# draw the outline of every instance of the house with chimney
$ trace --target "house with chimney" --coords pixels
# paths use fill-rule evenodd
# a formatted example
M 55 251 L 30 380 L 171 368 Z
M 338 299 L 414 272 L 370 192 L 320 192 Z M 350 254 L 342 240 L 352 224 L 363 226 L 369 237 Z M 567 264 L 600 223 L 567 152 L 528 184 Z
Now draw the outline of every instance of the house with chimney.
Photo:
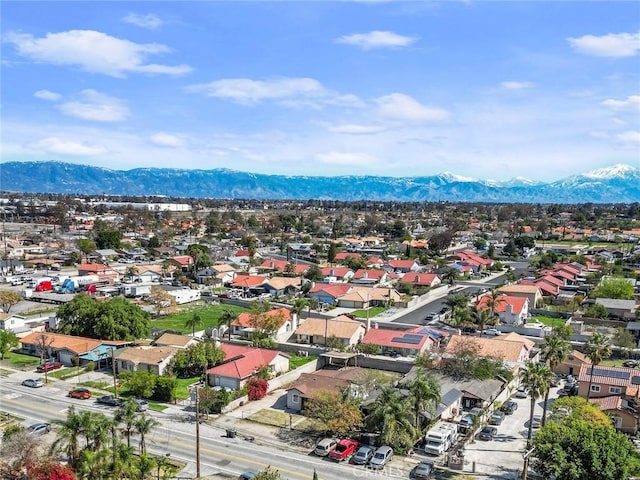
M 500 295 L 498 298 L 494 307 L 494 311 L 498 316 L 500 323 L 511 325 L 520 325 L 526 322 L 529 316 L 529 301 L 528 297 L 520 297 L 505 295 Z M 480 310 L 489 308 L 488 304 L 489 300 L 489 296 L 481 296 L 476 304 L 476 308 Z

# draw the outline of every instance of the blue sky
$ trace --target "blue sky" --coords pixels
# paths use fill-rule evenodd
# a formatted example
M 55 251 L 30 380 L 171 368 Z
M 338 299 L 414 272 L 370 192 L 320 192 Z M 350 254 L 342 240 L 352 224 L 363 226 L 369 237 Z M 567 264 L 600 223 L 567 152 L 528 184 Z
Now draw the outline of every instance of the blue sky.
M 619 163 L 640 167 L 640 5 L 634 1 L 620 2 L 422 2 L 418 1 L 266 2 L 29 2 L 7 1 L 2 4 L 2 161 L 55 160 L 119 169 L 144 167 L 223 168 L 268 174 L 418 176 L 449 172 L 462 176 L 500 180 L 518 177 L 547 181 Z

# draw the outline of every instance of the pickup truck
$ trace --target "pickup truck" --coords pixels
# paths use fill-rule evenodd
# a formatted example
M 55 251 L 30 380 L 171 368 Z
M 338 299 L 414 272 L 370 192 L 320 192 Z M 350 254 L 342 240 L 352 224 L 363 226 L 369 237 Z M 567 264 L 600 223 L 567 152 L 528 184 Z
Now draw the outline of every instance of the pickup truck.
M 342 461 L 351 456 L 357 450 L 359 446 L 359 442 L 351 439 L 341 439 L 337 444 L 334 449 L 330 451 L 328 456 L 332 459 L 338 461 Z

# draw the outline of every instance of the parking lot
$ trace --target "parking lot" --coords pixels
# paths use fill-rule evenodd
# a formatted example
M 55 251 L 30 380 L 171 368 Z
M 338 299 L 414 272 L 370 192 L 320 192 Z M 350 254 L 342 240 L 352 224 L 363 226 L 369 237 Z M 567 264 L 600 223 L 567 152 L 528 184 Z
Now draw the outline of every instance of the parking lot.
M 485 441 L 476 438 L 465 447 L 465 472 L 474 471 L 479 474 L 498 479 L 516 479 L 522 468 L 529 421 L 531 398 L 510 398 L 519 405 L 514 413 L 505 417 L 501 425 L 497 426 L 497 433 L 493 440 Z M 548 407 L 550 408 L 563 385 L 562 381 L 558 387 L 552 387 L 550 394 Z M 535 404 L 534 415 L 542 415 L 543 411 L 544 399 L 538 399 Z

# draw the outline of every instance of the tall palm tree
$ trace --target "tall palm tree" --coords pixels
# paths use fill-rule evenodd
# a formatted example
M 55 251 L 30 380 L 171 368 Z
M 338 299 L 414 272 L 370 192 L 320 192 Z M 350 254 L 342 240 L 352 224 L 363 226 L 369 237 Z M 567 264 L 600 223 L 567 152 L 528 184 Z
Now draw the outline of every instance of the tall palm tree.
M 119 407 L 114 416 L 114 421 L 122 425 L 121 430 L 124 434 L 127 440 L 127 446 L 131 447 L 131 435 L 135 428 L 137 404 L 133 398 L 128 398 L 122 406 Z
M 140 436 L 139 448 L 141 454 L 146 454 L 146 449 L 145 436 L 151 432 L 153 428 L 160 425 L 160 423 L 152 417 L 142 413 L 136 420 L 134 424 L 136 431 Z
M 484 296 L 483 304 L 485 308 L 489 309 L 492 318 L 496 316 L 496 311 L 499 306 L 506 302 L 503 295 L 495 288 L 490 290 L 490 292 Z
M 192 337 L 195 337 L 195 330 L 196 326 L 200 326 L 204 324 L 201 317 L 196 313 L 195 313 L 186 321 L 185 326 L 192 329 Z
M 447 296 L 443 303 L 451 309 L 453 323 L 459 323 L 461 319 L 468 316 L 468 312 L 469 296 L 463 293 L 457 293 Z
M 125 478 L 132 478 L 135 470 L 135 466 L 133 448 L 122 443 L 117 443 L 112 450 L 113 459 L 112 470 L 112 478 L 116 479 Z
M 490 323 L 490 319 L 491 315 L 490 310 L 481 306 L 476 304 L 473 314 L 473 321 L 478 327 L 480 331 L 483 331 L 485 326 Z
M 535 362 L 528 362 L 525 368 L 520 371 L 520 380 L 521 384 L 528 388 L 531 402 L 530 409 L 530 414 L 527 439 L 527 448 L 529 447 L 532 436 L 533 420 L 536 400 L 545 394 L 549 387 L 553 378 L 553 373 L 547 365 Z M 526 455 L 524 463 L 523 472 L 527 472 L 529 455 Z
M 419 369 L 414 381 L 409 387 L 414 410 L 414 425 L 419 431 L 420 427 L 420 417 L 422 412 L 428 410 L 432 416 L 436 413 L 437 406 L 441 399 L 441 392 L 439 383 L 432 373 L 423 374 L 423 370 Z
M 612 352 L 608 337 L 599 333 L 595 333 L 585 346 L 585 353 L 590 359 L 592 364 L 590 371 L 589 385 L 587 393 L 587 401 L 590 399 L 591 389 L 595 367 L 603 360 L 611 356 Z
M 380 431 L 380 440 L 382 444 L 390 445 L 395 450 L 406 451 L 412 448 L 418 436 L 418 432 L 410 420 L 412 416 L 412 409 L 407 399 L 401 398 L 397 390 L 392 387 L 386 387 L 377 398 L 373 410 L 366 419 L 366 421 L 370 428 Z
M 77 467 L 80 449 L 80 437 L 82 434 L 82 428 L 81 417 L 77 414 L 73 405 L 68 409 L 67 418 L 64 420 L 53 420 L 52 422 L 60 427 L 57 432 L 56 438 L 49 451 L 54 452 L 61 450 L 65 452 L 69 465 L 73 468 Z
M 571 351 L 571 346 L 569 342 L 558 336 L 550 336 L 545 338 L 545 340 L 541 348 L 542 357 L 552 371 L 557 367 L 557 365 L 564 361 Z M 550 387 L 545 393 L 543 415 L 541 424 L 545 425 L 546 422 L 547 408 L 550 390 Z
M 110 452 L 106 449 L 95 450 L 89 449 L 83 449 L 80 454 L 78 464 L 76 471 L 78 476 L 78 480 L 102 480 L 106 478 L 105 474 L 108 468 L 107 463 L 107 459 Z
M 231 324 L 238 318 L 238 314 L 231 310 L 225 309 L 222 313 L 220 317 L 220 323 L 224 323 L 227 325 L 228 339 L 231 340 Z
M 449 269 L 442 273 L 441 276 L 442 280 L 448 283 L 449 283 L 449 285 L 453 286 L 458 279 L 459 279 L 460 275 L 459 271 L 455 268 L 449 268 Z

